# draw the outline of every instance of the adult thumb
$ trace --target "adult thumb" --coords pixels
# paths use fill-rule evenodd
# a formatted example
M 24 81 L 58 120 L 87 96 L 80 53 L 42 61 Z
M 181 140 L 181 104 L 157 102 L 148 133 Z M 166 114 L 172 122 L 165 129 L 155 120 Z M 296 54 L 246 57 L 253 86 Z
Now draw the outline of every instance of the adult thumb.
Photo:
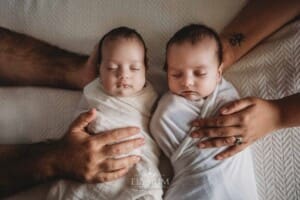
M 93 108 L 87 112 L 83 113 L 80 114 L 73 122 L 70 127 L 71 130 L 74 131 L 84 131 L 84 130 L 88 125 L 90 123 L 95 119 L 96 115 L 96 110 Z
M 245 98 L 243 99 L 237 100 L 229 103 L 224 106 L 220 109 L 220 113 L 223 115 L 227 115 L 235 113 L 245 109 L 248 107 L 253 105 L 253 100 L 252 102 L 251 98 Z

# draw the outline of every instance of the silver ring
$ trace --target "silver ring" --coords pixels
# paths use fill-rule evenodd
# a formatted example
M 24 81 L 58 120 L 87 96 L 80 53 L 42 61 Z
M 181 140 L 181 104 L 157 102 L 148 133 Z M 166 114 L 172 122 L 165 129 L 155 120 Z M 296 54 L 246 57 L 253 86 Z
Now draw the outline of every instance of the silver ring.
M 234 146 L 235 145 L 241 145 L 243 142 L 243 138 L 240 136 L 235 136 Z

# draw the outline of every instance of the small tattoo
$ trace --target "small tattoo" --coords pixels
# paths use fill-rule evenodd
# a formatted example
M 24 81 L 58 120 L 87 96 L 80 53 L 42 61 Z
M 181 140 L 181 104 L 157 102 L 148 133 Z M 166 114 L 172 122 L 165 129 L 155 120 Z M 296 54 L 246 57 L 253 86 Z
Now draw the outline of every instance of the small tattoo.
M 244 34 L 240 33 L 234 33 L 230 36 L 229 41 L 229 43 L 233 46 L 241 46 L 241 44 L 245 39 L 245 38 Z

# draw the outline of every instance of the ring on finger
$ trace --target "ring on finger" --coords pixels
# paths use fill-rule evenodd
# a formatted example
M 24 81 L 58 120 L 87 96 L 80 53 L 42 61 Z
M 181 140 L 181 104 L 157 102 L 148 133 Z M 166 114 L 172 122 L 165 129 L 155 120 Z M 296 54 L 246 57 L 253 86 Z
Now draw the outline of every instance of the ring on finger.
M 241 145 L 243 142 L 243 138 L 240 136 L 235 136 L 234 146 L 235 145 Z

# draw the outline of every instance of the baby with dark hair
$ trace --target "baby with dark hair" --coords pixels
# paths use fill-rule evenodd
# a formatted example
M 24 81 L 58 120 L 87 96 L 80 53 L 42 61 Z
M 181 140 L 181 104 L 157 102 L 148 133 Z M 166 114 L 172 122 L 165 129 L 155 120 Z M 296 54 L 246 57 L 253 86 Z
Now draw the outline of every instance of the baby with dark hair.
M 196 148 L 199 140 L 191 137 L 191 133 L 195 130 L 191 125 L 192 121 L 197 118 L 202 118 L 216 116 L 219 108 L 228 102 L 238 99 L 239 95 L 233 86 L 222 77 L 222 48 L 220 40 L 217 33 L 210 28 L 199 24 L 193 24 L 184 27 L 174 34 L 167 44 L 165 68 L 167 72 L 169 91 L 160 100 L 150 123 L 150 129 L 152 134 L 162 150 L 170 160 L 174 170 L 174 177 L 165 195 L 166 200 L 182 199 L 187 200 L 253 200 L 258 199 L 251 153 L 250 148 L 230 158 L 223 160 L 215 160 L 214 157 L 226 147 L 203 149 Z M 239 146 L 240 142 L 237 137 L 235 144 Z M 210 138 L 202 138 L 202 140 L 206 140 Z
M 149 128 L 148 128 L 153 108 L 158 96 L 150 83 L 146 80 L 147 60 L 145 43 L 140 34 L 133 29 L 125 27 L 120 27 L 112 30 L 103 36 L 98 45 L 90 57 L 88 63 L 97 66 L 99 70 L 99 77 L 87 85 L 84 89 L 81 101 L 77 110 L 77 115 L 92 108 L 96 108 L 97 113 L 97 117 L 88 127 L 89 131 L 94 134 L 118 128 L 134 126 L 140 128 L 140 134 L 136 137 L 131 137 L 127 139 L 143 138 L 145 145 L 130 153 L 131 156 L 137 156 L 141 161 L 132 167 L 126 176 L 110 182 L 95 184 L 83 184 L 70 181 L 62 180 L 55 184 L 52 188 L 48 196 L 48 200 L 66 199 L 113 200 L 158 200 L 162 199 L 162 180 L 158 168 L 159 148 L 150 135 Z M 121 159 L 123 157 L 115 157 L 116 152 L 110 152 L 111 156 L 110 160 Z M 98 166 L 104 168 L 108 166 Z

